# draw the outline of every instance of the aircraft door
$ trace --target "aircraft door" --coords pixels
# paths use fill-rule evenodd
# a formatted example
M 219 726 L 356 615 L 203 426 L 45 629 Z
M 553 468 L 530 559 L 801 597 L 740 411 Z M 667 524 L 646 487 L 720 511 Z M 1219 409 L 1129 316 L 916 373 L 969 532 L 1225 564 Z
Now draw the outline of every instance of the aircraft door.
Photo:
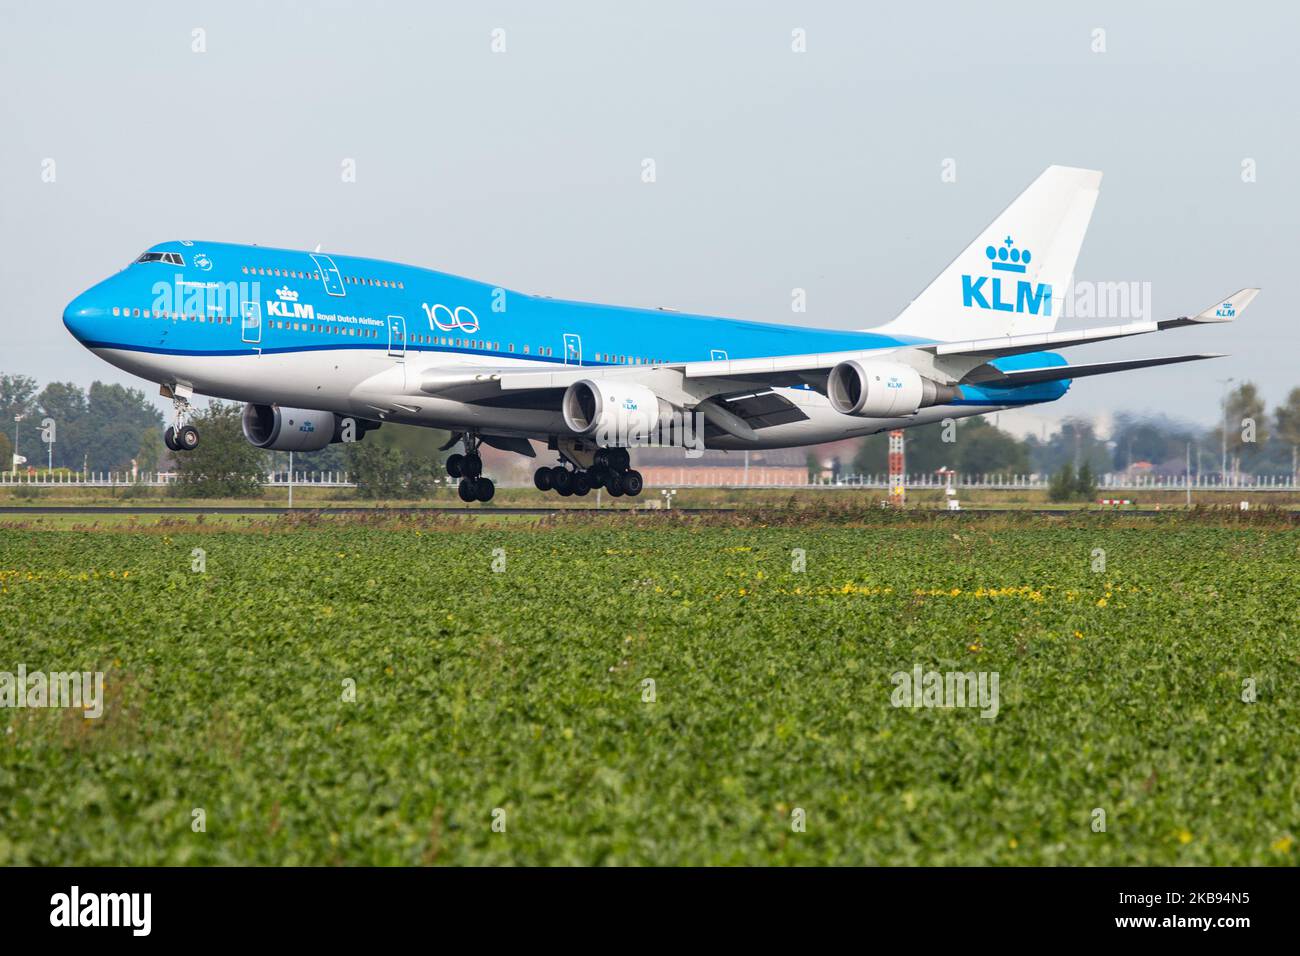
M 310 254 L 320 272 L 323 283 L 328 294 L 334 296 L 346 296 L 345 287 L 338 269 L 329 256 L 317 254 Z
M 563 335 L 563 350 L 564 364 L 569 365 L 582 365 L 582 352 L 580 335 L 572 333 L 567 333 Z
M 241 305 L 241 337 L 243 342 L 260 346 L 262 334 L 262 321 L 260 303 L 256 301 L 243 301 Z
M 404 317 L 396 315 L 388 315 L 388 354 L 394 357 L 401 358 L 405 356 L 406 338 L 406 326 Z

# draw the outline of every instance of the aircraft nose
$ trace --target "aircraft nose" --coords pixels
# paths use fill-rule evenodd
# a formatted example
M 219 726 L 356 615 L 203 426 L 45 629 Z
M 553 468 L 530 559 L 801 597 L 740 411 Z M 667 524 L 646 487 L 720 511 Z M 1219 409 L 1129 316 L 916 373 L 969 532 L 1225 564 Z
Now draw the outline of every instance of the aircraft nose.
M 74 337 L 83 342 L 90 337 L 92 326 L 103 310 L 94 303 L 89 293 L 83 293 L 71 301 L 66 307 L 63 316 L 64 325 Z

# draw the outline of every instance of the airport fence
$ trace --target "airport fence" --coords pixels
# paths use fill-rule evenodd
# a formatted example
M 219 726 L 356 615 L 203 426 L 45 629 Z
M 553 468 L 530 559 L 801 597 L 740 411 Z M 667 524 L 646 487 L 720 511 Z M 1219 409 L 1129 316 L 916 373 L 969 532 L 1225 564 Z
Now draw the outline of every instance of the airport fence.
M 885 474 L 849 475 L 811 480 L 803 473 L 783 469 L 778 473 L 755 467 L 748 476 L 739 470 L 732 476 L 721 469 L 661 468 L 646 476 L 648 485 L 655 487 L 743 489 L 890 489 L 891 481 Z M 56 469 L 52 472 L 42 471 L 0 472 L 0 486 L 113 488 L 169 486 L 179 479 L 175 472 L 90 471 L 76 472 Z M 953 475 L 951 481 L 944 475 L 930 473 L 907 475 L 904 482 L 907 491 L 938 489 L 1010 491 L 1047 491 L 1050 477 L 1030 474 Z M 1190 476 L 1190 489 L 1199 491 L 1300 492 L 1295 475 L 1230 475 L 1207 474 Z M 1104 474 L 1097 477 L 1098 492 L 1133 493 L 1188 490 L 1188 476 Z M 351 489 L 357 485 L 347 471 L 301 471 L 268 473 L 262 483 L 267 488 L 307 487 Z M 504 478 L 498 483 L 503 487 L 531 487 L 531 478 Z
M 0 472 L 0 486 L 65 487 L 166 487 L 179 480 L 175 472 L 90 471 L 82 473 L 57 470 L 50 472 Z M 351 480 L 347 472 L 296 472 L 268 472 L 262 484 L 267 487 L 285 487 L 289 485 L 309 487 L 356 488 L 356 483 Z
M 1294 474 L 1233 475 L 1132 475 L 1119 473 L 1098 475 L 1096 479 L 1098 491 L 1120 492 L 1186 491 L 1189 487 L 1194 491 L 1223 491 L 1294 492 L 1300 489 Z M 951 486 L 957 489 L 978 489 L 1020 491 L 1047 491 L 1051 482 L 1051 476 L 1002 474 L 953 475 L 950 482 L 946 476 L 928 473 L 905 476 L 904 483 L 907 490 L 944 489 Z M 892 485 L 889 476 L 881 474 L 841 476 L 811 483 L 809 487 L 841 486 L 886 489 Z

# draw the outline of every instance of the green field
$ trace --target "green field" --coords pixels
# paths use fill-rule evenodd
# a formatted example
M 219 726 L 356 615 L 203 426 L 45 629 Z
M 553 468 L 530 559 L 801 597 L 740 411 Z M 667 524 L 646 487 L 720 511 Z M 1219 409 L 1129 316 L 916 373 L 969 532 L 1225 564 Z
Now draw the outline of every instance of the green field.
M 899 517 L 864 513 L 858 520 L 783 519 L 779 514 L 690 520 L 672 515 L 485 523 L 453 517 L 261 520 L 0 526 L 0 671 L 105 671 L 105 714 L 91 721 L 72 709 L 0 709 L 0 864 L 1183 864 L 1294 864 L 1300 857 L 1298 534 L 1280 521 L 1216 519 Z M 1001 699 L 993 720 L 973 708 L 893 707 L 893 673 L 997 672 Z M 206 570 L 192 571 L 193 548 L 204 549 Z M 806 571 L 792 570 L 794 548 L 806 552 Z M 206 830 L 193 830 L 194 809 L 204 810 Z M 1247 678 L 1258 699 L 1242 701 Z

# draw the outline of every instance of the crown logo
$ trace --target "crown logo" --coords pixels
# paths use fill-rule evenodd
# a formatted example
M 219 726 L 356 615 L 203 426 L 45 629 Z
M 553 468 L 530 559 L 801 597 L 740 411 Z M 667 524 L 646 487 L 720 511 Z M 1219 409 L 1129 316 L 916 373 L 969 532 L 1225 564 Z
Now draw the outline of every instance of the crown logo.
M 276 290 L 277 296 L 284 301 L 296 302 L 298 299 L 298 291 L 290 289 L 286 285 Z
M 1031 261 L 1031 252 L 1027 249 L 1021 250 L 1014 247 L 1012 237 L 1008 235 L 1001 245 L 996 247 L 992 245 L 986 247 L 985 253 L 991 264 L 992 270 L 1019 273 L 1025 273 L 1027 264 Z

